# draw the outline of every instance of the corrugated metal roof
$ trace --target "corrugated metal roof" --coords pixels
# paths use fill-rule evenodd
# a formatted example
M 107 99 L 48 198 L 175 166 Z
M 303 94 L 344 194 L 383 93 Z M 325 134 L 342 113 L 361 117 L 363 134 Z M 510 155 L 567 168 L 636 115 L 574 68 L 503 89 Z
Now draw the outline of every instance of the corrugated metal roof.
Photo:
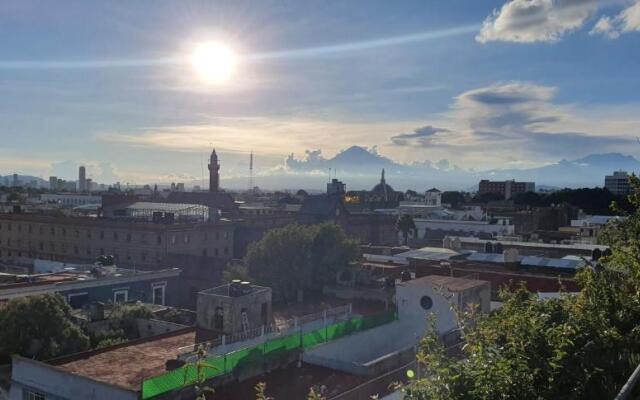
M 412 258 L 410 259 L 433 260 L 437 261 L 440 260 L 447 260 L 462 253 L 446 248 L 428 247 L 417 249 L 397 254 L 395 257 L 406 259 Z
M 470 254 L 466 259 L 470 261 L 483 262 L 504 263 L 504 255 L 495 253 L 485 253 L 478 252 Z

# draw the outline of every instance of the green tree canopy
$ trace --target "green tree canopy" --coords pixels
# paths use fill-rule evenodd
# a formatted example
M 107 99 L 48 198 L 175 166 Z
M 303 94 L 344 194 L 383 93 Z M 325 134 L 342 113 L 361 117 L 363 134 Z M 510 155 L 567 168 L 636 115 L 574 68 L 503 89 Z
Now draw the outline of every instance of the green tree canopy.
M 268 231 L 261 240 L 250 245 L 244 260 L 250 275 L 259 283 L 272 287 L 276 293 L 286 301 L 292 300 L 297 296 L 298 292 L 307 289 L 320 289 L 325 284 L 335 280 L 336 272 L 345 268 L 358 256 L 359 250 L 356 242 L 348 238 L 339 226 L 329 223 L 319 225 L 305 226 L 294 224 Z
M 612 255 L 600 260 L 599 264 L 581 269 L 576 277 L 581 289 L 578 294 L 544 301 L 523 289 L 510 293 L 502 292 L 503 307 L 487 316 L 477 316 L 475 324 L 461 326 L 465 342 L 462 360 L 447 357 L 434 329 L 430 330 L 422 342 L 419 358 L 423 364 L 424 377 L 405 388 L 411 399 L 536 399 L 613 399 L 640 361 L 640 182 L 633 176 L 631 182 L 635 192 L 628 198 L 633 207 L 628 219 L 614 222 L 604 235 L 605 241 L 611 247 Z
M 89 339 L 82 331 L 80 327 L 73 322 L 70 307 L 63 297 L 58 294 L 47 294 L 11 300 L 0 312 L 0 358 L 6 359 L 13 354 L 18 354 L 39 359 L 47 359 L 88 349 L 89 345 Z
M 398 217 L 396 224 L 396 230 L 402 233 L 404 245 L 407 245 L 408 241 L 408 237 L 410 232 L 416 232 L 417 230 L 415 223 L 412 216 L 408 214 L 403 214 Z

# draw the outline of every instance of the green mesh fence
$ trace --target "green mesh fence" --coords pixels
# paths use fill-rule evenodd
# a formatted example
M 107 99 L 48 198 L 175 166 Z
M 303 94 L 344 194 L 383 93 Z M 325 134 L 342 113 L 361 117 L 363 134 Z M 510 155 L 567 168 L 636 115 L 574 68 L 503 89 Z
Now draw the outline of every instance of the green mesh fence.
M 354 333 L 370 329 L 390 322 L 398 318 L 394 311 L 386 311 L 380 313 L 363 317 L 358 317 L 326 326 L 303 334 L 299 332 L 262 343 L 252 347 L 242 349 L 223 355 L 205 359 L 199 374 L 206 379 L 210 379 L 220 375 L 232 373 L 239 370 L 245 366 L 262 364 L 286 355 L 290 352 L 302 350 L 347 336 Z M 198 380 L 198 374 L 196 366 L 191 363 L 175 370 L 142 381 L 142 399 L 146 400 L 183 387 L 195 384 Z

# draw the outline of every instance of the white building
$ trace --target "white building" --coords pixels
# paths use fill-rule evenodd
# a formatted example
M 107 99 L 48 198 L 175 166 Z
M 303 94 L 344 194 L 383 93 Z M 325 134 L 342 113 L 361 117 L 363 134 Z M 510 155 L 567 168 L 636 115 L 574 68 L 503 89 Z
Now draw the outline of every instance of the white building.
M 425 192 L 425 202 L 427 205 L 434 206 L 441 206 L 442 200 L 442 192 L 435 188 L 431 188 Z

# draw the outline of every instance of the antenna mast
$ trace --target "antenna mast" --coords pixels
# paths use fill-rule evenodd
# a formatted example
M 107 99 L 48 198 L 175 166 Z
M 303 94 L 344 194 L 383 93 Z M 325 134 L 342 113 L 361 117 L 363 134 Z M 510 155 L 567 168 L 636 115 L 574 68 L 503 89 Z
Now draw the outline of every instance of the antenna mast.
M 249 173 L 248 187 L 249 191 L 252 191 L 253 190 L 255 186 L 254 184 L 253 165 L 253 153 L 251 150 L 250 154 Z

